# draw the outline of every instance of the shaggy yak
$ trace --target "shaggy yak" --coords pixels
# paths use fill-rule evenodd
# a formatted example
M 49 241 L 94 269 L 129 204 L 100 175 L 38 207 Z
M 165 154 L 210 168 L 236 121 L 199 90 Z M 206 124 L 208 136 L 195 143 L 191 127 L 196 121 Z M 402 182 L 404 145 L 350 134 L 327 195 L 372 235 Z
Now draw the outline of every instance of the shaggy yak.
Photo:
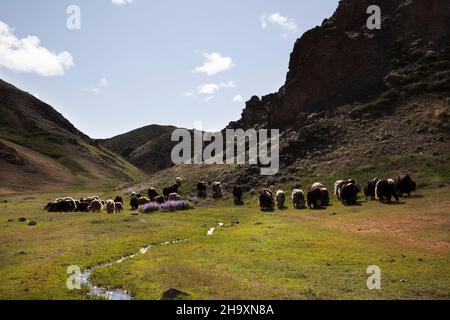
M 159 194 L 156 190 L 155 188 L 149 188 L 148 193 L 148 197 L 152 203 L 153 202 L 154 202 L 156 197 L 160 196 L 159 195 Z
M 283 210 L 284 209 L 284 205 L 286 200 L 286 196 L 284 191 L 280 190 L 278 190 L 276 194 L 276 201 L 277 207 L 279 210 Z
M 310 187 L 310 188 L 307 193 L 307 201 L 309 208 L 314 209 L 318 209 L 324 206 L 328 206 L 329 204 L 329 194 L 328 190 L 321 184 L 317 183 Z
M 371 201 L 376 199 L 375 189 L 376 187 L 376 184 L 381 180 L 377 178 L 374 178 L 374 179 L 367 181 L 364 188 L 364 193 L 367 201 L 370 196 Z
M 343 204 L 350 205 L 356 205 L 357 203 L 358 188 L 356 183 L 354 182 L 348 182 L 341 187 L 339 193 L 340 195 L 340 199 Z
M 400 176 L 395 179 L 396 190 L 400 198 L 405 194 L 409 196 L 412 194 L 411 193 L 416 191 L 416 182 L 413 181 L 410 175 L 402 175 L 404 176 Z
M 130 200 L 130 204 L 131 210 L 137 210 L 139 206 L 139 199 L 136 195 L 132 195 L 131 199 Z
M 387 179 L 389 180 L 381 180 L 377 182 L 375 190 L 376 199 L 377 199 L 381 202 L 385 202 L 386 200 L 389 204 L 394 196 L 396 201 L 400 201 L 396 191 L 395 181 L 391 179 Z
M 173 193 L 179 193 L 178 190 L 182 183 L 182 178 L 178 177 L 175 180 L 175 184 L 174 184 L 171 186 L 167 187 L 163 189 L 163 194 L 166 200 L 167 200 L 170 194 Z
M 263 189 L 259 191 L 259 204 L 262 212 L 263 211 L 273 211 L 274 207 L 274 201 L 272 192 L 268 189 Z
M 123 204 L 120 202 L 115 202 L 115 212 L 120 213 L 124 210 Z
M 112 200 L 107 200 L 105 204 L 106 210 L 108 214 L 112 214 L 115 213 L 115 202 Z
M 301 209 L 305 208 L 305 198 L 304 193 L 302 190 L 298 189 L 294 189 L 292 193 L 291 198 L 293 203 L 293 207 L 296 209 Z
M 100 212 L 103 208 L 101 201 L 97 200 L 93 200 L 89 206 L 88 209 L 89 212 L 96 212 L 100 213 Z
M 75 211 L 80 212 L 88 212 L 88 207 L 90 204 L 90 203 L 81 199 L 80 198 L 80 202 L 77 206 L 77 210 Z
M 181 196 L 177 193 L 171 193 L 168 198 L 168 201 L 180 201 L 182 200 Z
M 116 196 L 114 200 L 115 203 L 119 202 L 120 203 L 123 205 L 124 203 L 123 198 L 119 196 Z
M 138 204 L 139 206 L 144 205 L 150 203 L 150 199 L 149 199 L 145 197 L 140 197 L 138 200 Z
M 222 198 L 223 195 L 222 186 L 221 182 L 214 182 L 212 183 L 212 187 L 213 197 L 216 198 Z
M 69 198 L 57 199 L 53 203 L 49 203 L 43 208 L 49 212 L 72 212 L 77 211 L 77 205 L 76 201 L 72 198 L 67 197 Z
M 243 191 L 241 186 L 238 185 L 233 187 L 233 191 L 234 203 L 236 205 L 242 205 L 243 203 Z
M 165 202 L 165 197 L 163 196 L 158 196 L 153 200 L 157 203 L 160 204 L 164 204 Z
M 357 195 L 361 190 L 361 188 L 360 183 L 353 179 L 349 179 L 345 180 L 337 180 L 334 186 L 334 193 L 338 200 L 340 200 L 343 204 L 352 205 L 356 204 L 357 199 Z
M 178 189 L 180 185 L 178 184 L 174 184 L 173 186 L 167 187 L 163 189 L 163 194 L 166 200 L 167 200 L 170 194 L 174 193 L 178 193 Z
M 197 183 L 197 194 L 198 198 L 205 199 L 207 196 L 207 186 L 205 182 L 201 181 Z

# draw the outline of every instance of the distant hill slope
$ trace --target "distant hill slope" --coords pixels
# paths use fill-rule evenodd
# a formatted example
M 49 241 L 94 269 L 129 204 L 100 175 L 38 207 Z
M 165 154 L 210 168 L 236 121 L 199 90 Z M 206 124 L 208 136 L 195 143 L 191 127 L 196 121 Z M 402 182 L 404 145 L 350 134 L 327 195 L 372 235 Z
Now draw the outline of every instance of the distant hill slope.
M 0 193 L 28 190 L 49 190 L 69 186 L 97 186 L 108 183 L 123 182 L 141 178 L 145 175 L 125 160 L 102 146 L 78 130 L 66 119 L 48 104 L 0 79 Z
M 166 185 L 176 176 L 187 177 L 185 188 L 190 191 L 199 179 L 209 181 L 220 180 L 229 184 L 240 183 L 248 190 L 262 185 L 287 186 L 300 182 L 305 187 L 309 182 L 320 181 L 328 183 L 331 189 L 333 179 L 351 177 L 364 179 L 376 176 L 387 177 L 410 172 L 422 184 L 450 184 L 450 128 L 449 124 L 450 94 L 450 1 L 446 0 L 342 0 L 332 17 L 324 20 L 322 24 L 306 32 L 295 44 L 290 60 L 286 81 L 279 91 L 262 97 L 255 96 L 247 103 L 240 120 L 229 123 L 229 128 L 275 128 L 281 130 L 280 147 L 280 173 L 273 177 L 261 177 L 257 166 L 178 166 L 152 176 L 147 182 L 130 187 L 126 190 Z M 366 26 L 368 6 L 378 4 L 382 11 L 382 30 L 369 30 Z
M 112 138 L 98 141 L 103 146 L 116 153 L 121 155 L 134 165 L 147 173 L 154 173 L 172 166 L 171 153 L 172 148 L 178 143 L 171 141 L 172 132 L 178 128 L 171 126 L 149 125 Z

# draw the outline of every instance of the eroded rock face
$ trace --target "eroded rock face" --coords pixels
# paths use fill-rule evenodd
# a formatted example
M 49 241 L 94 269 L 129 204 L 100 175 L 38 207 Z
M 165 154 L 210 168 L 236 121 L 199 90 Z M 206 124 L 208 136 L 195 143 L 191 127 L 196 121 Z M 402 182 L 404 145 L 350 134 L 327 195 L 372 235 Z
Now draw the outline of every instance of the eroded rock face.
M 234 128 L 268 127 L 285 128 L 302 125 L 309 114 L 332 109 L 336 106 L 364 99 L 384 91 L 388 80 L 394 87 L 401 80 L 394 71 L 403 55 L 402 48 L 408 47 L 418 52 L 417 56 L 424 52 L 439 50 L 449 43 L 450 17 L 450 0 L 405 0 L 401 1 L 383 0 L 342 0 L 332 17 L 324 20 L 321 26 L 308 31 L 296 42 L 291 56 L 285 85 L 276 93 L 260 98 L 254 97 L 248 102 L 240 120 L 229 125 Z M 366 25 L 369 16 L 366 12 L 369 5 L 379 5 L 382 11 L 382 30 L 369 30 Z M 414 51 L 409 58 L 414 58 Z

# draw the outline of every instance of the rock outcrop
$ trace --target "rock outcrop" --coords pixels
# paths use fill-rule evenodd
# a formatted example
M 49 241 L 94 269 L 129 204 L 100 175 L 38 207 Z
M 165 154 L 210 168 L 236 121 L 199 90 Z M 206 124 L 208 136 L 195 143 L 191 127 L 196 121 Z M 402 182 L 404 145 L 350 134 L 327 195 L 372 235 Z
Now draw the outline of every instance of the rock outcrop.
M 363 101 L 383 92 L 398 81 L 402 81 L 400 69 L 404 66 L 448 48 L 450 33 L 450 0 L 404 0 L 400 1 L 384 0 L 342 0 L 332 17 L 323 21 L 322 25 L 307 32 L 296 42 L 290 60 L 286 81 L 278 92 L 260 98 L 254 97 L 248 102 L 240 120 L 229 125 L 233 128 L 265 127 L 282 128 L 301 127 L 310 114 L 332 109 L 342 104 Z M 367 25 L 367 8 L 371 5 L 377 5 L 381 8 L 382 18 L 381 30 L 368 30 Z

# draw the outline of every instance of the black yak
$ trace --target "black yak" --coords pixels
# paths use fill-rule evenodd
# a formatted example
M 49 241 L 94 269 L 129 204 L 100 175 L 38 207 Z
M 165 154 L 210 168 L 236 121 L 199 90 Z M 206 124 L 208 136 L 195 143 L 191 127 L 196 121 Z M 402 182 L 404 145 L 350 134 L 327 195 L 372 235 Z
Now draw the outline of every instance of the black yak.
M 241 186 L 238 185 L 233 187 L 233 191 L 234 203 L 236 205 L 242 205 L 243 203 L 243 191 Z
M 301 209 L 305 208 L 305 199 L 304 192 L 300 189 L 294 189 L 292 193 L 291 198 L 293 203 L 293 207 L 296 209 Z
M 377 178 L 374 178 L 374 179 L 367 181 L 364 188 L 364 193 L 367 201 L 368 200 L 370 196 L 371 201 L 376 199 L 375 188 L 376 190 L 376 184 L 381 180 Z
M 389 204 L 391 201 L 393 196 L 397 202 L 399 199 L 398 195 L 396 191 L 395 181 L 391 179 L 387 179 L 389 180 L 381 180 L 377 182 L 375 190 L 375 194 L 377 199 L 381 202 L 387 201 Z
M 413 181 L 410 175 L 404 175 L 396 178 L 395 181 L 396 190 L 400 198 L 405 194 L 409 196 L 412 194 L 411 193 L 416 191 L 416 182 Z
M 205 199 L 207 196 L 207 186 L 205 182 L 201 181 L 197 183 L 197 194 L 198 198 Z
M 259 191 L 259 205 L 261 209 L 261 211 L 273 211 L 274 207 L 274 201 L 272 192 L 268 189 L 263 189 Z
M 351 205 L 355 205 L 357 202 L 358 188 L 355 182 L 350 182 L 345 184 L 340 188 L 339 195 L 340 193 L 340 199 L 343 204 Z
M 148 193 L 148 197 L 152 203 L 153 202 L 154 202 L 156 197 L 160 196 L 159 195 L 159 194 L 156 190 L 155 188 L 149 188 Z

